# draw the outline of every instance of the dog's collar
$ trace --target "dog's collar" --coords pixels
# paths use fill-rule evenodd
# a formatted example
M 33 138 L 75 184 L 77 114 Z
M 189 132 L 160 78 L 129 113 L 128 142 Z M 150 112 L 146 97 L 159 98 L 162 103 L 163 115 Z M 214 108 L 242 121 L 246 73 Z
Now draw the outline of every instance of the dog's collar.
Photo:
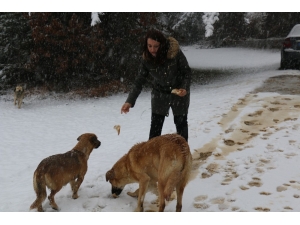
M 76 149 L 72 149 L 71 152 L 80 152 L 80 151 Z

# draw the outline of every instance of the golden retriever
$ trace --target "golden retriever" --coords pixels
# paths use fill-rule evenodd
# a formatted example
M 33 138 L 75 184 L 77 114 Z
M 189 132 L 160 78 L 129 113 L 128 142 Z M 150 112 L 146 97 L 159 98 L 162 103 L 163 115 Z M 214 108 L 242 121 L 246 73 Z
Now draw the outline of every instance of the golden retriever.
M 167 134 L 150 139 L 146 142 L 138 143 L 131 148 L 127 154 L 120 158 L 106 174 L 106 181 L 110 182 L 112 187 L 111 191 L 113 196 L 116 197 L 120 195 L 126 184 L 133 183 L 139 183 L 139 187 L 134 193 L 128 192 L 127 194 L 131 196 L 137 196 L 138 198 L 137 206 L 135 211 L 143 211 L 143 204 L 146 192 L 152 187 L 158 187 L 159 211 L 164 211 L 165 205 L 165 200 L 170 200 L 170 197 L 174 189 L 176 189 L 177 199 L 176 211 L 180 212 L 182 208 L 182 200 L 184 189 L 189 179 L 192 163 L 192 158 L 188 144 L 184 138 L 177 134 Z

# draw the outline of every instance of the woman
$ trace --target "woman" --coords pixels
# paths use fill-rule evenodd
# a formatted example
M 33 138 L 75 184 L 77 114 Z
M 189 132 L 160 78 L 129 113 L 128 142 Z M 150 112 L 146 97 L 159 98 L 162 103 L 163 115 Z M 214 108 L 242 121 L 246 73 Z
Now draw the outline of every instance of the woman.
M 163 125 L 165 117 L 169 115 L 169 110 L 171 107 L 174 117 L 174 121 L 177 132 L 187 140 L 188 140 L 188 127 L 187 118 L 190 99 L 190 90 L 191 70 L 186 59 L 186 58 L 180 49 L 178 42 L 172 37 L 167 38 L 160 32 L 156 30 L 150 30 L 146 35 L 143 48 L 143 53 L 141 62 L 136 79 L 126 101 L 121 108 L 121 113 L 128 113 L 130 108 L 134 107 L 136 100 L 141 92 L 144 84 L 145 84 L 149 75 L 152 77 L 151 105 L 152 111 L 149 139 L 161 135 Z

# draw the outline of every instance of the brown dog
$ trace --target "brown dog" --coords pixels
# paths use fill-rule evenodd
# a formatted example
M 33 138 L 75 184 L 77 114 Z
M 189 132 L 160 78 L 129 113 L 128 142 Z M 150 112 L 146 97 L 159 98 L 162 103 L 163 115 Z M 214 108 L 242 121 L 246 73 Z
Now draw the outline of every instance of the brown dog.
M 20 109 L 21 107 L 22 101 L 23 103 L 24 93 L 24 88 L 20 85 L 16 86 L 16 87 L 14 91 L 14 105 L 18 104 L 18 108 Z
M 114 197 L 119 196 L 126 184 L 133 183 L 139 183 L 139 189 L 132 193 L 128 192 L 127 194 L 131 196 L 138 196 L 138 201 L 136 211 L 143 211 L 143 202 L 148 188 L 154 187 L 158 186 L 159 200 L 159 211 L 164 211 L 165 205 L 165 200 L 170 200 L 170 197 L 174 189 L 176 189 L 177 199 L 176 211 L 180 212 L 182 208 L 182 198 L 184 189 L 189 179 L 192 162 L 192 158 L 188 144 L 184 138 L 177 134 L 167 134 L 153 138 L 148 141 L 137 144 L 132 147 L 127 154 L 126 154 L 115 163 L 111 170 L 106 173 L 106 181 L 110 182 L 112 186 L 112 193 Z
M 72 198 L 77 200 L 78 196 L 77 192 L 80 186 L 84 179 L 88 167 L 87 162 L 90 155 L 94 148 L 98 148 L 100 146 L 101 142 L 98 140 L 96 135 L 91 133 L 84 133 L 76 139 L 79 141 L 75 147 L 71 150 L 63 154 L 53 155 L 42 160 L 38 166 L 34 173 L 33 180 L 33 186 L 37 197 L 30 207 L 30 209 L 36 208 L 40 211 L 43 211 L 42 203 L 45 199 L 47 195 L 46 190 L 46 186 L 52 191 L 48 197 L 50 204 L 53 209 L 58 210 L 58 207 L 54 199 L 54 195 L 61 190 L 62 187 L 67 184 L 70 183 L 73 193 Z

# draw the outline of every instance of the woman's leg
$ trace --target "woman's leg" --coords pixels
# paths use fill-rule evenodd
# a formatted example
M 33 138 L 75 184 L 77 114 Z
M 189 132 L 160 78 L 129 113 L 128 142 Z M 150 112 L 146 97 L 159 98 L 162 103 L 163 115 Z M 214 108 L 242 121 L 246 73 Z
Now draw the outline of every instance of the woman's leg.
M 151 118 L 151 125 L 150 129 L 149 140 L 154 137 L 162 135 L 161 134 L 163 125 L 165 118 L 165 116 L 164 115 L 160 115 L 158 114 L 152 113 Z
M 178 115 L 174 116 L 174 122 L 176 127 L 177 133 L 186 139 L 187 142 L 188 140 L 188 130 L 187 115 Z

